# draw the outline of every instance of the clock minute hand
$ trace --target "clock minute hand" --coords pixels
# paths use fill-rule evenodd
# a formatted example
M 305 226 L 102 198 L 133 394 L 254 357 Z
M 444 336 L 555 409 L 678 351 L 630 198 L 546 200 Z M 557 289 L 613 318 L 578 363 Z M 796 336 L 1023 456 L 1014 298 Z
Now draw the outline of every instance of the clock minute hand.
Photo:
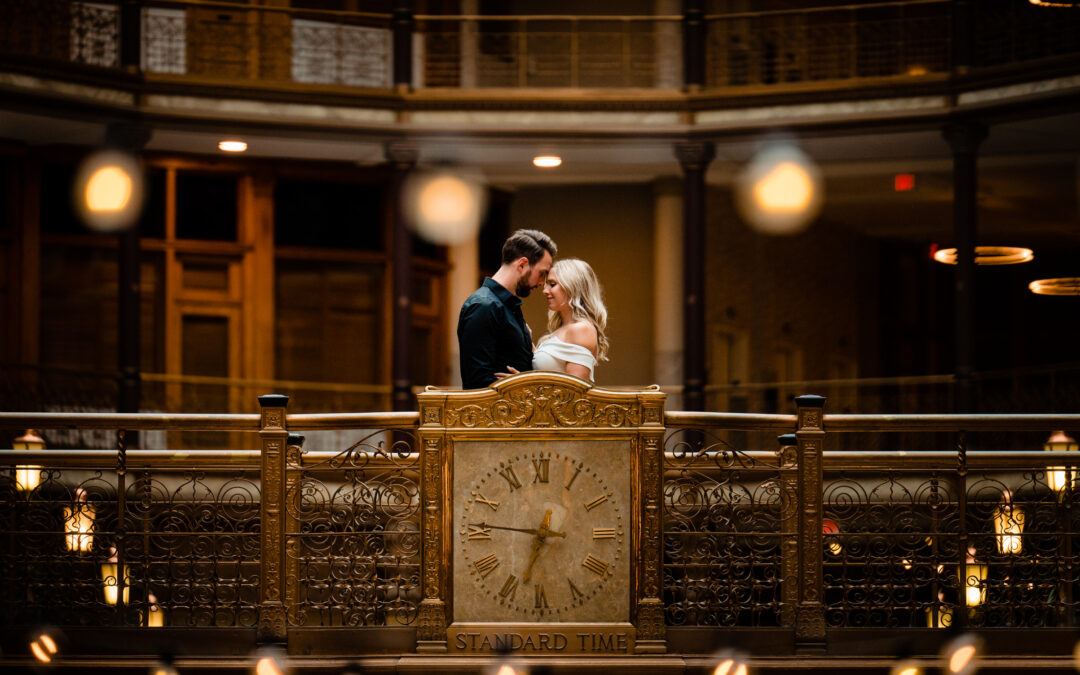
M 506 530 L 526 533 L 541 537 L 546 537 L 550 536 L 561 537 L 566 537 L 566 533 L 552 530 L 545 528 L 520 528 L 501 526 L 480 522 L 482 523 L 470 523 L 474 527 Z

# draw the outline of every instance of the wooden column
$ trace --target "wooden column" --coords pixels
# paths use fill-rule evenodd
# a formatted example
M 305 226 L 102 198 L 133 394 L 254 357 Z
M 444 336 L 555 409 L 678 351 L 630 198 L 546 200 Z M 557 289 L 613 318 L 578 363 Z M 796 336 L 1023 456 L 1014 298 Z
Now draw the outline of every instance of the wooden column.
M 118 359 L 119 385 L 117 408 L 118 412 L 136 412 L 140 409 L 141 387 L 140 377 L 141 363 L 140 353 L 141 341 L 140 320 L 141 298 L 141 252 L 137 220 L 118 233 Z M 133 123 L 113 123 L 106 130 L 106 145 L 137 156 L 149 140 L 151 133 L 149 127 Z M 129 447 L 137 447 L 138 435 L 133 433 L 127 438 Z
M 120 64 L 127 72 L 138 73 L 141 68 L 141 50 L 142 4 L 141 0 L 122 0 L 120 8 Z
M 716 151 L 711 143 L 681 143 L 676 146 L 676 155 L 684 172 L 684 205 L 683 256 L 684 275 L 683 298 L 684 307 L 683 324 L 683 408 L 687 410 L 702 410 L 704 406 L 705 353 L 705 172 Z
M 706 27 L 701 0 L 683 0 L 683 79 L 684 89 L 691 92 L 698 91 L 704 87 L 706 54 L 705 49 Z
M 262 448 L 260 466 L 261 495 L 260 502 L 260 572 L 258 620 L 256 635 L 259 642 L 284 642 L 287 638 L 285 604 L 285 576 L 284 572 L 285 550 L 285 477 L 288 436 L 286 421 L 286 408 L 290 397 L 282 395 L 265 395 L 258 398 L 261 409 L 260 434 Z
M 396 0 L 392 21 L 393 77 L 393 86 L 399 91 L 407 91 L 411 88 L 413 63 L 412 62 L 412 41 L 414 20 L 413 20 L 411 0 Z
M 953 151 L 953 195 L 954 241 L 957 251 L 954 291 L 955 302 L 954 315 L 955 344 L 954 363 L 955 383 L 954 413 L 975 412 L 976 404 L 972 382 L 974 368 L 975 298 L 975 252 L 977 229 L 977 189 L 976 160 L 978 147 L 987 134 L 986 127 L 977 123 L 968 122 L 947 125 L 942 133 Z
M 393 409 L 397 411 L 414 410 L 414 404 L 411 389 L 410 355 L 412 266 L 411 233 L 408 225 L 404 200 L 405 182 L 418 157 L 418 151 L 415 146 L 399 143 L 391 143 L 386 146 L 386 156 L 392 168 L 390 196 L 393 221 L 392 226 L 392 359 L 391 369 Z
M 823 422 L 823 408 L 826 398 L 815 394 L 796 397 L 797 410 L 796 457 L 798 475 L 799 527 L 799 563 L 798 567 L 799 593 L 795 616 L 795 638 L 797 652 L 825 652 L 826 638 L 823 587 L 822 487 L 823 479 L 822 455 L 825 432 Z

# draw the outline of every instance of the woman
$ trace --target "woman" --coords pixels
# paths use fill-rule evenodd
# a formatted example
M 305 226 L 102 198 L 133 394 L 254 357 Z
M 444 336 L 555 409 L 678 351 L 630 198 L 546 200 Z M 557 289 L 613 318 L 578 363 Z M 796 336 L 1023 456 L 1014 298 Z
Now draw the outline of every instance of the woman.
M 603 302 L 601 287 L 591 266 L 579 259 L 571 258 L 557 261 L 551 268 L 543 291 L 548 307 L 548 334 L 541 338 L 533 354 L 533 369 L 561 371 L 592 382 L 597 361 L 607 360 L 608 340 L 605 335 L 607 312 Z

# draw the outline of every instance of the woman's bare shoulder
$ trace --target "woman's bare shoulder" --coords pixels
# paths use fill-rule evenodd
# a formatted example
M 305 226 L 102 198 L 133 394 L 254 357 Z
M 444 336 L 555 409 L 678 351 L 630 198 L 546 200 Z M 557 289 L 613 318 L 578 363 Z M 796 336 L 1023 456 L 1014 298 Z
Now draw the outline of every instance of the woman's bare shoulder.
M 588 349 L 595 354 L 597 346 L 597 332 L 595 327 L 587 321 L 579 320 L 565 326 L 565 331 L 560 339 L 566 342 L 582 346 Z

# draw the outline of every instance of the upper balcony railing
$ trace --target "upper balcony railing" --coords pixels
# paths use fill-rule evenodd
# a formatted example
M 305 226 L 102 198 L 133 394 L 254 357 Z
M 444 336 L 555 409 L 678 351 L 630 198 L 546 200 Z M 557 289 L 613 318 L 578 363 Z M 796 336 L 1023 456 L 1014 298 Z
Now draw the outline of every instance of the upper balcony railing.
M 312 10 L 233 3 L 146 0 L 133 16 L 123 17 L 120 2 L 112 1 L 14 0 L 0 4 L 0 52 L 58 65 L 69 63 L 104 69 L 120 69 L 128 52 L 144 73 L 194 82 L 246 82 L 275 87 L 289 82 L 367 90 L 390 90 L 403 83 L 417 90 L 497 88 L 526 89 L 601 88 L 676 90 L 684 86 L 686 18 L 680 15 L 416 15 L 396 18 L 388 14 Z M 847 82 L 880 82 L 880 77 L 916 80 L 953 71 L 955 7 L 947 0 L 908 0 L 703 16 L 703 39 L 700 54 L 704 90 L 784 91 L 809 82 L 825 87 Z M 974 3 L 965 24 L 971 34 L 971 51 L 965 58 L 973 69 L 1019 64 L 1080 52 L 1080 12 L 1039 7 L 1018 0 Z M 123 47 L 128 39 L 138 42 L 134 49 Z

